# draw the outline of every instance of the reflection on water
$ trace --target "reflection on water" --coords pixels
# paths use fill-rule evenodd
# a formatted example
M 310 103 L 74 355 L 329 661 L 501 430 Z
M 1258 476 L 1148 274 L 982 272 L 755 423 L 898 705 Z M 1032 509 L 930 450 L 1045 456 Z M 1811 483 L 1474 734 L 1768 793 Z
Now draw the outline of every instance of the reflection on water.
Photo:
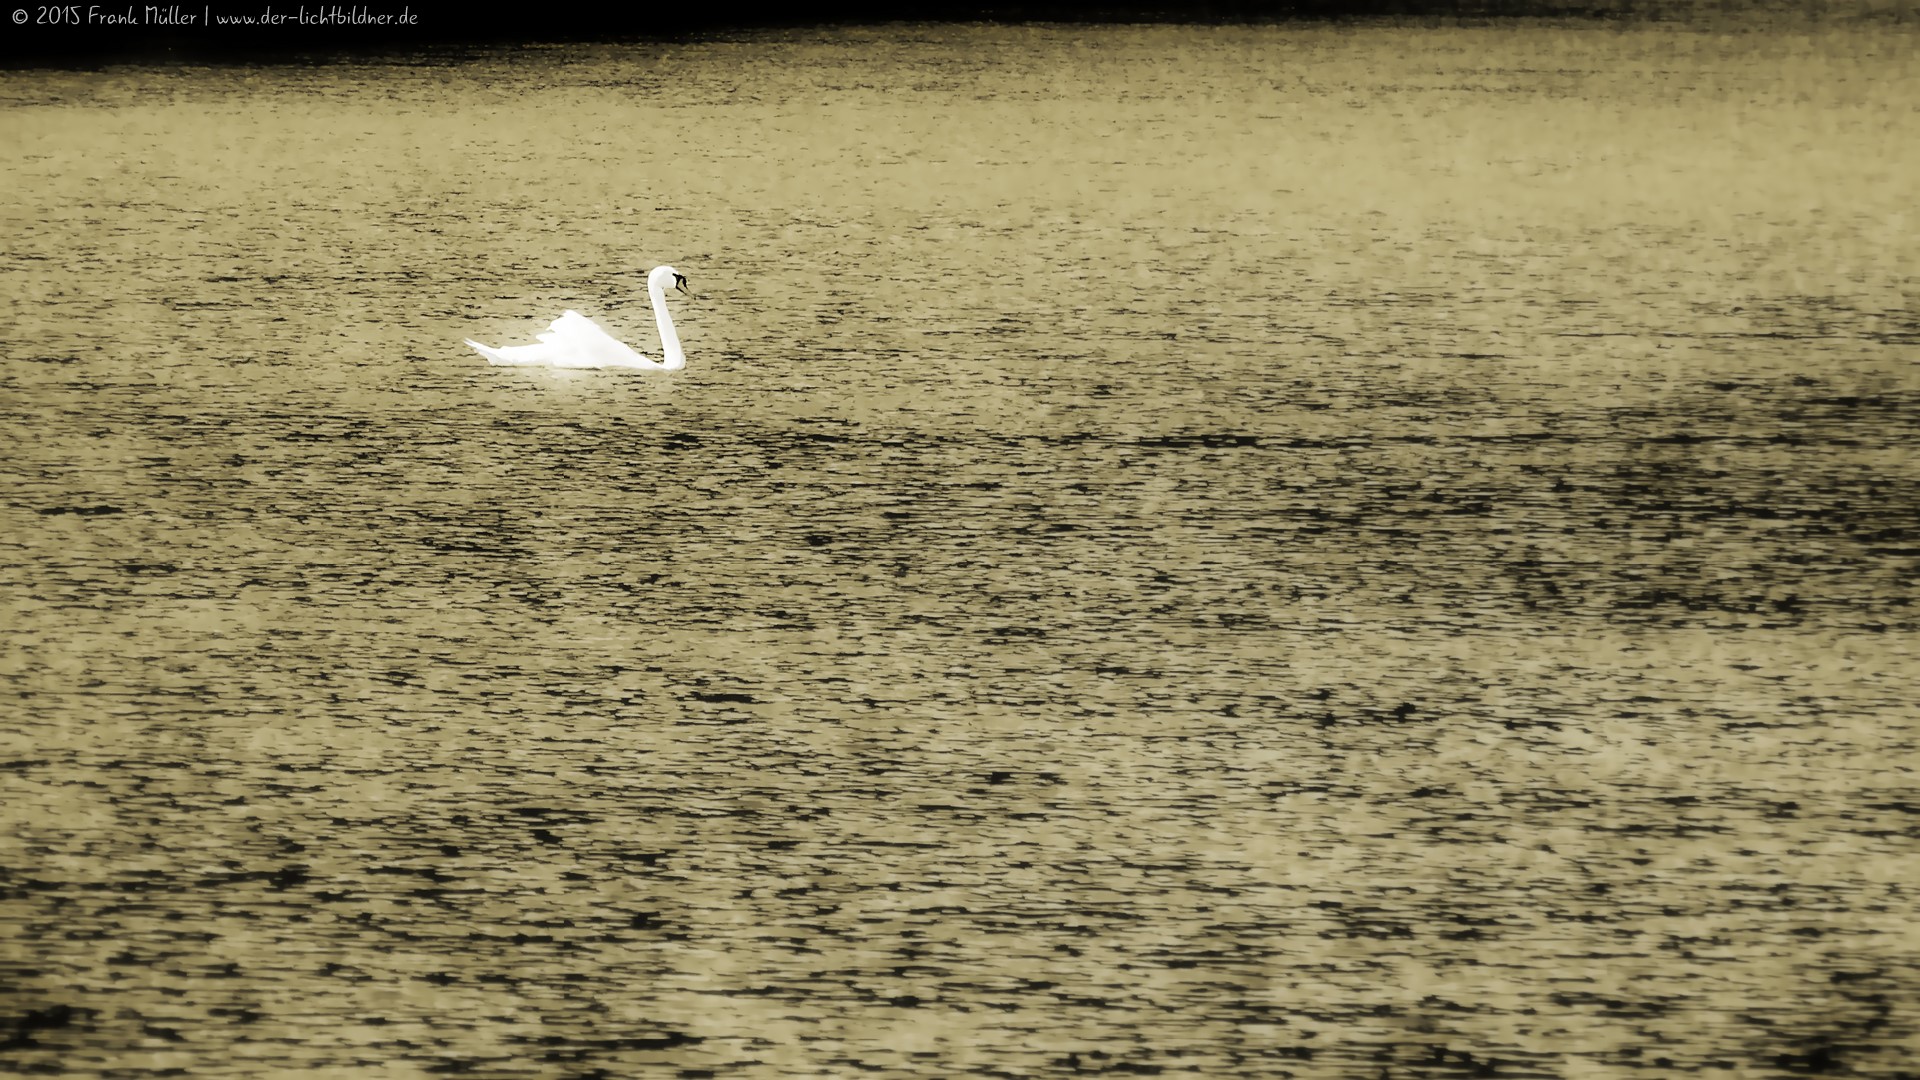
M 348 1075 L 1663 1075 L 1896 1074 L 1915 1037 L 1915 426 L 1913 239 L 1904 178 L 1916 172 L 1916 45 L 1910 30 L 1719 34 L 1609 27 L 943 28 L 913 26 L 305 68 L 155 68 L 6 76 L 5 324 L 0 382 L 5 834 L 0 1060 L 16 1071 L 213 1076 L 314 1069 Z M 676 305 L 690 365 L 674 375 L 491 369 L 461 339 L 521 340 L 571 306 L 653 353 L 643 272 L 671 260 L 702 296 Z

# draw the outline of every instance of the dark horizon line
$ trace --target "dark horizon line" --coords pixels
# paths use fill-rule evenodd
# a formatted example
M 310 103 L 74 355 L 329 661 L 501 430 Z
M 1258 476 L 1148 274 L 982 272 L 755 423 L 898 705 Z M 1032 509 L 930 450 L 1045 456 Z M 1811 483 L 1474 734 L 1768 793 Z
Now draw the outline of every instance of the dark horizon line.
M 373 25 L 345 20 L 303 25 L 258 26 L 154 25 L 116 26 L 14 25 L 0 42 L 0 67 L 80 67 L 119 62 L 264 62 L 387 54 L 439 47 L 666 41 L 753 30 L 915 23 L 999 22 L 1008 23 L 1223 25 L 1387 19 L 1456 20 L 1550 19 L 1576 21 L 1658 21 L 1702 13 L 1703 0 L 1199 0 L 1187 3 L 1050 0 L 1021 3 L 933 1 L 912 7 L 869 0 L 840 0 L 782 14 L 740 5 L 687 6 L 671 11 L 581 14 L 577 9 L 547 18 L 532 30 L 524 23 L 464 16 L 456 23 L 437 10 L 416 10 L 410 4 L 288 0 L 217 4 L 118 2 L 78 6 L 74 11 L 145 12 L 175 10 L 202 23 L 210 6 L 223 15 L 256 15 L 273 8 L 283 15 L 297 10 L 390 15 L 409 10 L 418 20 L 410 26 Z M 1775 0 L 1771 6 L 1788 12 L 1830 8 L 1830 0 Z M 19 7 L 29 14 L 42 6 Z

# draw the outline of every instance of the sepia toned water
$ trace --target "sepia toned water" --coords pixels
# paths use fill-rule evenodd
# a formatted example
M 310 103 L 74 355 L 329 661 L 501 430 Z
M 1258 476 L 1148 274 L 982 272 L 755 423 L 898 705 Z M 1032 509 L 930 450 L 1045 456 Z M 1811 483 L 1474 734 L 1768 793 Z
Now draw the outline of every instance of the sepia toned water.
M 1643 1077 L 1912 1076 L 1920 1026 L 1919 305 L 1912 178 L 1920 173 L 1920 44 L 1911 25 L 896 26 L 740 35 L 672 44 L 508 49 L 276 67 L 153 66 L 0 74 L 0 224 L 0 1071 L 34 1075 Z M 461 342 L 521 343 L 572 307 L 657 356 L 643 275 L 670 261 L 699 296 L 673 304 L 690 361 L 677 374 L 494 369 Z

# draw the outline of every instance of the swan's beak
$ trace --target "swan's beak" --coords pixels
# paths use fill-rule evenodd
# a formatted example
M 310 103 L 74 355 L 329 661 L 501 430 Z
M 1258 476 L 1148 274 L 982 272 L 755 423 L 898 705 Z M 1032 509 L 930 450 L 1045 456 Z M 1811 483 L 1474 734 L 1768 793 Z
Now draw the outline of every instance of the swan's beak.
M 687 280 L 684 276 L 676 275 L 675 289 L 690 297 L 694 295 L 689 289 Z

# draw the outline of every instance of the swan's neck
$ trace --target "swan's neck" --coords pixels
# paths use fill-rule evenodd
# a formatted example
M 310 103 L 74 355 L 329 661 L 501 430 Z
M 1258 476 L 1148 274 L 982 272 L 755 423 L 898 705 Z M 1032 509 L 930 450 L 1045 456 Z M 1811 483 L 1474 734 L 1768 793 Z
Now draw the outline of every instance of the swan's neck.
M 667 369 L 676 370 L 685 367 L 685 356 L 668 308 L 663 283 L 657 280 L 649 282 L 649 289 L 663 353 L 662 366 Z

